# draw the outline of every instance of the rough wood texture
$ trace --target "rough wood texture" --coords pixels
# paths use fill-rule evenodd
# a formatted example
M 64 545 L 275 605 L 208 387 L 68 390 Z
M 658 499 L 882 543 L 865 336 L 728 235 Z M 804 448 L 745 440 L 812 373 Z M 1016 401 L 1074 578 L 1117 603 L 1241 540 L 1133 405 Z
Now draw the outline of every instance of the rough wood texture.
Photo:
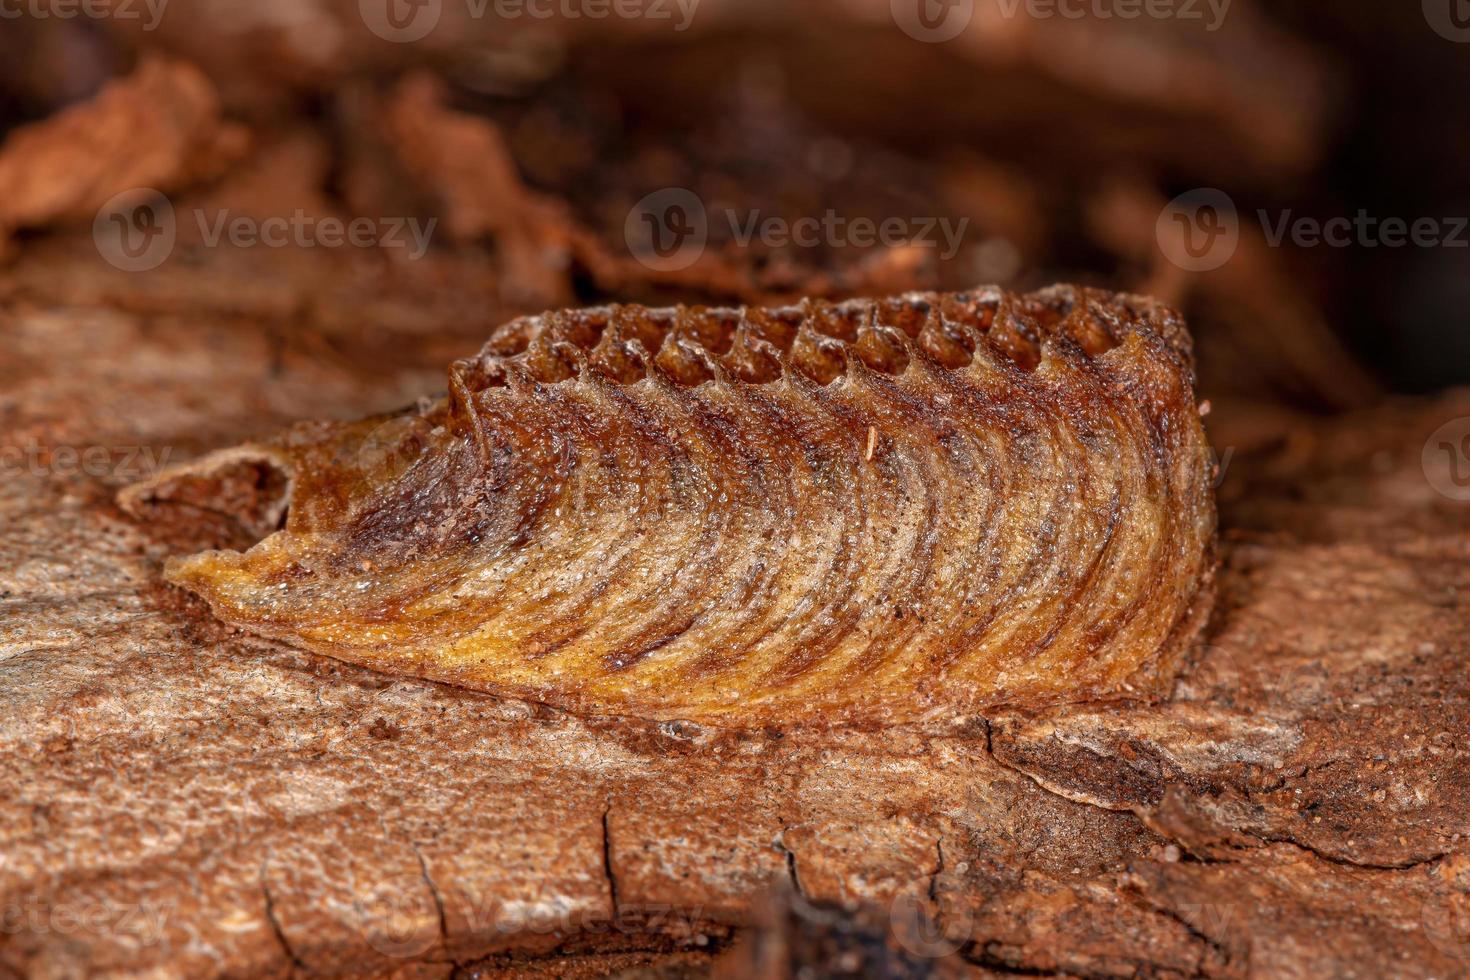
M 1219 409 L 1211 420 L 1226 466 L 1221 604 L 1207 647 L 1168 705 L 999 715 L 960 735 L 712 733 L 681 725 L 595 723 L 429 683 L 392 679 L 232 632 L 158 579 L 163 556 L 229 540 L 210 520 L 148 532 L 114 509 L 112 491 L 171 449 L 173 462 L 304 417 L 365 415 L 430 391 L 444 352 L 425 348 L 419 365 L 323 353 L 349 298 L 322 252 L 322 307 L 292 332 L 261 312 L 129 313 L 98 305 L 62 306 L 33 269 L 0 306 L 0 522 L 0 974 L 51 977 L 99 973 L 164 976 L 331 974 L 596 976 L 627 969 L 657 976 L 699 975 L 756 912 L 773 881 L 818 900 L 863 902 L 881 923 L 937 916 L 946 931 L 920 945 L 920 962 L 979 974 L 1034 973 L 1079 976 L 1461 976 L 1470 970 L 1470 675 L 1466 667 L 1470 555 L 1465 508 L 1435 491 L 1421 462 L 1425 439 L 1446 420 L 1470 415 L 1470 393 L 1398 405 L 1331 423 L 1251 419 Z M 415 325 L 387 316 L 364 327 L 417 357 Z M 204 252 L 199 276 L 230 279 L 230 252 Z

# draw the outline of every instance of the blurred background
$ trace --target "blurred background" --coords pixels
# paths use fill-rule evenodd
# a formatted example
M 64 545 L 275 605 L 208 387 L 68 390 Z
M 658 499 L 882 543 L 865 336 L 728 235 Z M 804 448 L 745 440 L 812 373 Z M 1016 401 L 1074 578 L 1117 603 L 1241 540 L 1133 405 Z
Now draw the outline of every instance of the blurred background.
M 0 17 L 0 232 L 5 296 L 104 303 L 131 310 L 249 316 L 320 336 L 324 348 L 436 368 L 518 312 L 603 301 L 760 302 L 996 283 L 1025 288 L 1064 279 L 1153 293 L 1183 308 L 1196 332 L 1203 393 L 1218 403 L 1327 413 L 1469 381 L 1470 161 L 1470 3 L 1348 4 L 1307 0 L 977 0 L 2 0 Z M 219 217 L 294 222 L 278 247 L 233 234 Z M 325 218 L 365 219 L 362 243 L 328 244 Z

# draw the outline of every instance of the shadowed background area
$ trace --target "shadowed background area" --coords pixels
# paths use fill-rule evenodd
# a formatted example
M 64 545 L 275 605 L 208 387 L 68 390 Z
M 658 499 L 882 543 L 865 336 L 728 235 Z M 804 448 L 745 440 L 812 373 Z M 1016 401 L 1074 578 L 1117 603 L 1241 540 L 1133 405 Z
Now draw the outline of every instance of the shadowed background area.
M 1422 392 L 1470 378 L 1464 315 L 1469 231 L 1439 246 L 1384 246 L 1356 231 L 1344 245 L 1262 239 L 1279 222 L 1350 217 L 1435 221 L 1446 238 L 1470 207 L 1470 121 L 1447 108 L 1470 71 L 1453 1 L 1367 10 L 1314 1 L 1139 4 L 1058 0 L 815 0 L 641 0 L 625 3 L 482 0 L 317 0 L 301 4 L 244 4 L 210 0 L 101 0 L 64 19 L 39 0 L 16 8 L 0 38 L 0 126 L 17 127 L 87 98 L 152 55 L 199 68 L 229 118 L 251 129 L 253 149 L 243 165 L 286 166 L 268 155 L 284 141 L 319 167 L 292 177 L 343 214 L 422 213 L 443 219 L 434 246 L 492 252 L 506 281 L 493 291 L 519 309 L 594 299 L 743 300 L 993 281 L 1022 288 L 1065 278 L 1148 289 L 1186 308 L 1205 345 L 1205 394 L 1268 393 L 1313 410 L 1365 404 L 1384 388 Z M 812 249 L 729 242 L 727 213 L 970 218 L 958 255 L 823 241 Z M 1206 273 L 1180 272 L 1162 255 L 1152 226 L 1164 202 L 1201 187 L 1223 190 L 1236 207 L 1246 238 L 1233 260 Z M 711 248 L 696 266 L 671 275 L 631 262 L 624 219 L 645 195 L 671 186 L 692 189 L 710 214 Z M 6 216 L 37 188 L 9 182 L 0 220 L 22 234 L 79 220 L 80 208 Z M 176 161 L 175 185 L 197 190 L 227 171 Z M 81 197 L 94 208 L 123 174 L 98 174 Z M 63 156 L 47 180 L 66 182 Z M 1346 363 L 1345 345 L 1368 370 Z

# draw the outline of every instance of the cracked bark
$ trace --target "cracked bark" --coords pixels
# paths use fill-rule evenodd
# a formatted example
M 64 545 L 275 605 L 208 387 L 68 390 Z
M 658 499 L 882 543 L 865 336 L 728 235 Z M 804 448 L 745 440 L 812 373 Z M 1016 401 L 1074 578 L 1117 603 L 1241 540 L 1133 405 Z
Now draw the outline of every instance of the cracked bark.
M 260 886 L 267 921 L 276 940 L 292 967 L 294 973 L 306 974 L 310 972 L 289 941 L 275 910 L 275 901 L 266 877 L 267 864 L 262 863 L 260 870 Z
M 785 834 L 788 828 L 783 824 L 781 834 L 774 843 L 776 847 L 783 856 L 788 880 L 796 895 L 805 897 L 805 892 L 801 883 L 797 863 L 797 857 L 794 851 L 785 843 Z
M 608 895 L 613 922 L 619 921 L 619 904 L 617 883 L 613 868 L 612 845 L 609 821 L 611 806 L 603 808 L 601 817 L 603 869 L 608 885 Z
M 1168 907 L 1148 902 L 1140 896 L 1150 910 L 1180 925 L 1191 936 L 1216 953 L 1228 966 L 1233 958 L 1229 949 L 1221 942 L 1194 925 L 1178 912 Z M 1203 964 L 1203 956 L 1195 972 L 1196 977 L 1207 977 Z
M 936 864 L 934 870 L 930 876 L 928 894 L 931 901 L 937 901 L 939 879 L 944 870 L 945 863 L 942 838 L 935 839 Z
M 1061 799 L 1111 812 L 1132 813 L 1143 822 L 1183 847 L 1189 848 L 1189 841 L 1172 834 L 1152 819 L 1157 809 L 1139 805 L 1115 805 L 1086 794 L 1066 791 L 1054 785 L 1039 774 L 999 758 L 992 750 L 991 758 L 1000 766 L 1027 778 L 1043 790 Z M 1296 847 L 1325 862 L 1341 866 L 1369 870 L 1404 871 L 1432 864 L 1445 858 L 1447 851 L 1404 862 L 1378 863 L 1357 860 L 1333 854 L 1289 836 L 1264 836 L 1245 830 L 1235 831 L 1247 835 L 1263 844 L 1284 844 Z M 1217 863 L 1224 861 L 1217 852 L 1209 854 L 1209 860 Z M 1198 857 L 1205 856 L 1190 849 Z
M 1420 859 L 1397 863 L 1376 863 L 1358 860 L 1325 852 L 1318 848 L 1291 837 L 1265 837 L 1254 835 L 1265 844 L 1284 844 L 1295 847 L 1324 862 L 1342 867 L 1364 870 L 1391 871 L 1406 871 L 1434 864 L 1448 856 L 1448 852 L 1436 854 Z
M 450 949 L 450 940 L 444 903 L 440 892 L 429 871 L 427 862 L 417 845 L 410 842 L 410 846 L 418 863 L 423 880 L 433 899 L 436 909 L 441 945 L 447 956 Z

